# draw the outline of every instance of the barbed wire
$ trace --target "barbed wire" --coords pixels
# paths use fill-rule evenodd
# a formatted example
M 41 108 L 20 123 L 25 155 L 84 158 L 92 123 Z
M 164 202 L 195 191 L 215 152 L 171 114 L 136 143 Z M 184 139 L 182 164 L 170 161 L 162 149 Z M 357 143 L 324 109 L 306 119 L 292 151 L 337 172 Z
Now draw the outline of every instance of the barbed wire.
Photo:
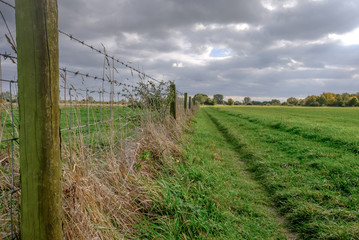
M 17 83 L 17 81 L 13 80 L 4 79 L 0 79 L 0 81 L 4 82 L 13 83 Z
M 15 9 L 15 6 L 9 3 L 2 0 L 0 0 L 0 2 L 5 3 L 3 4 L 7 5 L 12 8 Z
M 4 59 L 5 60 L 10 59 L 11 62 L 15 64 L 16 64 L 15 60 L 14 59 L 18 60 L 16 59 L 18 58 L 13 56 L 9 54 L 8 55 L 5 51 L 5 53 L 0 53 L 0 57 L 3 57 Z
M 71 34 L 65 32 L 59 29 L 58 32 L 79 43 L 89 48 L 94 51 L 98 52 L 100 54 L 104 55 L 104 56 L 113 60 L 127 68 L 141 75 L 142 75 L 141 79 L 143 79 L 147 78 L 152 80 L 158 83 L 162 83 L 164 82 L 163 80 L 159 80 L 134 67 L 122 61 L 117 58 L 106 53 L 105 50 L 101 50 L 96 48 L 91 45 L 87 44 L 86 42 L 75 37 Z M 9 3 L 4 1 L 5 0 L 0 0 L 0 2 L 4 3 L 5 4 L 14 9 L 15 9 L 15 6 Z M 15 58 L 11 56 L 6 54 L 5 54 L 5 56 Z
M 12 55 L 5 52 L 6 53 L 0 53 L 0 57 L 1 56 L 5 59 L 10 58 L 17 59 L 17 57 L 16 56 L 12 56 Z
M 116 80 L 106 79 L 102 77 L 100 77 L 86 73 L 83 73 L 79 71 L 69 70 L 65 68 L 61 67 L 63 68 L 58 68 L 62 71 L 66 73 L 70 73 L 75 75 L 73 76 L 77 76 L 78 75 L 83 77 L 90 78 L 95 80 L 99 80 L 107 82 L 116 84 L 118 86 L 122 86 L 135 88 L 137 88 L 133 85 L 122 83 L 120 83 L 120 82 Z
M 131 70 L 139 74 L 139 75 L 143 75 L 139 77 L 142 79 L 148 78 L 158 83 L 163 83 L 164 81 L 159 80 L 134 67 L 133 67 L 126 63 L 108 54 L 103 50 L 100 50 L 96 48 L 91 45 L 87 44 L 86 42 L 75 37 L 71 34 L 65 32 L 61 30 L 58 32 L 66 36 L 72 40 L 81 44 L 100 54 L 101 54 L 108 58 L 113 60 Z

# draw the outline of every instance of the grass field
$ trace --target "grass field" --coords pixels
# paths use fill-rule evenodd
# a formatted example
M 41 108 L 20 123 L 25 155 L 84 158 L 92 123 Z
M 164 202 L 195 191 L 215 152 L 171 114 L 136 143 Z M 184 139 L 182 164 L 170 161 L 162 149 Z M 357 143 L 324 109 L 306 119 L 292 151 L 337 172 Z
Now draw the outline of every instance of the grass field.
M 98 140 L 98 135 L 102 133 L 101 140 L 101 145 L 106 145 L 106 133 L 108 136 L 110 131 L 115 129 L 118 134 L 122 138 L 131 135 L 134 128 L 138 127 L 141 123 L 141 119 L 143 119 L 144 115 L 149 116 L 149 113 L 145 112 L 139 108 L 132 108 L 114 105 L 113 107 L 95 104 L 91 104 L 87 107 L 85 104 L 79 105 L 74 104 L 70 107 L 61 106 L 60 110 L 61 114 L 60 128 L 63 141 L 68 141 L 69 136 L 75 137 L 81 134 L 85 137 Z M 14 137 L 18 137 L 19 117 L 18 108 L 14 106 L 13 115 L 11 113 L 10 106 L 1 106 L 1 110 L 0 140 L 12 139 L 12 116 L 14 121 Z M 0 149 L 8 148 L 7 142 L 1 142 Z M 151 116 L 156 117 L 152 111 Z
M 359 161 L 358 151 L 359 127 L 358 108 L 251 107 L 205 107 L 200 109 L 192 126 L 193 132 L 187 133 L 183 152 L 184 164 L 180 163 L 158 180 L 158 187 L 164 193 L 154 198 L 153 214 L 142 227 L 142 236 L 151 239 L 328 239 L 359 239 Z
M 290 223 L 290 229 L 306 239 L 359 239 L 359 174 L 358 147 L 359 127 L 358 108 L 310 108 L 256 107 L 234 107 L 232 108 L 207 108 L 203 109 L 226 138 L 228 143 L 232 145 L 240 155 L 240 159 L 244 162 L 258 182 L 265 187 L 268 194 L 280 212 Z

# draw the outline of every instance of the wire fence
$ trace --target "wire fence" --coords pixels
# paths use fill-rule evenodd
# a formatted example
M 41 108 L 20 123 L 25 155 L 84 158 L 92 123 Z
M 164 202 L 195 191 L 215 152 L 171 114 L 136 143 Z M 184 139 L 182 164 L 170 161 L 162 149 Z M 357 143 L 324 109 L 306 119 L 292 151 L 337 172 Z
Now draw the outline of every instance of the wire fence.
M 97 48 L 70 34 L 60 30 L 60 41 L 68 41 L 67 44 L 74 44 L 75 48 L 82 47 L 92 53 L 101 65 L 91 68 L 91 74 L 84 71 L 87 60 L 87 56 L 77 57 L 81 63 L 60 67 L 60 103 L 61 118 L 60 122 L 61 154 L 63 168 L 74 169 L 81 172 L 85 176 L 94 171 L 97 163 L 101 161 L 107 154 L 118 155 L 118 161 L 123 161 L 128 165 L 125 149 L 135 142 L 145 122 L 160 122 L 169 117 L 170 109 L 170 104 L 173 98 L 177 98 L 177 112 L 184 112 L 184 102 L 183 93 L 177 91 L 175 97 L 170 91 L 170 86 L 173 82 L 159 80 L 129 63 L 107 53 L 105 46 Z M 19 111 L 17 101 L 18 94 L 17 81 L 2 79 L 1 68 L 2 63 L 0 62 L 0 181 L 0 239 L 20 239 L 19 233 L 20 225 L 20 199 L 21 193 L 19 167 Z M 17 64 L 15 43 L 7 39 L 15 52 L 11 54 L 4 52 L 0 53 L 0 58 L 10 64 Z M 5 3 L 13 7 L 10 3 Z
M 14 239 L 18 238 L 19 222 L 19 215 L 20 211 L 19 207 L 20 197 L 19 193 L 20 187 L 19 164 L 18 160 L 19 154 L 19 145 L 18 130 L 19 122 L 16 99 L 17 93 L 17 82 L 15 81 L 0 79 L 1 85 L 3 87 L 8 87 L 8 91 L 1 92 L 0 105 L 0 121 L 1 125 L 0 130 L 0 138 L 1 142 L 0 149 L 0 185 L 1 189 L 0 202 L 0 215 L 1 219 L 0 226 L 2 239 Z

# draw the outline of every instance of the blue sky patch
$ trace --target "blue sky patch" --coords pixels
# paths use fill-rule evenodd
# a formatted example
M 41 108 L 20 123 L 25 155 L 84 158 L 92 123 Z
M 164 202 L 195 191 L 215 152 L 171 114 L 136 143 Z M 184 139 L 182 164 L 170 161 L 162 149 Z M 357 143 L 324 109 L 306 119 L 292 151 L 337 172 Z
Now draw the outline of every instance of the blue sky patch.
M 230 53 L 228 49 L 222 48 L 213 48 L 210 54 L 210 57 L 225 57 L 229 56 L 229 52 Z

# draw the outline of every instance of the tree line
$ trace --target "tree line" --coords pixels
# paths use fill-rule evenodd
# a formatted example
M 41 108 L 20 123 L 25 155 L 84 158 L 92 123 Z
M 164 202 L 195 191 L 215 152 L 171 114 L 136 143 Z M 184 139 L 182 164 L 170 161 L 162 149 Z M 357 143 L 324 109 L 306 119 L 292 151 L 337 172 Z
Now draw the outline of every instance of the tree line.
M 277 106 L 281 105 L 286 106 L 329 106 L 346 107 L 350 107 L 359 106 L 359 92 L 355 94 L 344 93 L 340 94 L 333 93 L 329 92 L 325 92 L 318 96 L 314 95 L 308 96 L 303 99 L 292 97 L 288 98 L 285 102 L 281 102 L 281 101 L 277 99 L 273 99 L 270 101 L 252 101 L 251 97 L 246 97 L 241 101 L 235 101 L 230 98 L 225 102 L 223 94 L 215 94 L 212 99 L 208 95 L 201 93 L 197 93 L 194 97 L 195 101 L 199 102 L 200 104 L 207 105 L 214 105 L 218 104 L 225 105 L 272 105 Z

